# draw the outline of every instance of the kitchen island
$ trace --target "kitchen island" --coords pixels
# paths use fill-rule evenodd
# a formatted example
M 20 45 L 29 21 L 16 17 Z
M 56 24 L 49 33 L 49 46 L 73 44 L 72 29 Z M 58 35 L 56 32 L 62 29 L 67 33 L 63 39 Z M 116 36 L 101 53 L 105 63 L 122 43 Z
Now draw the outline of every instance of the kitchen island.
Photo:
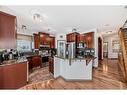
M 94 59 L 96 59 L 96 57 L 79 58 L 67 59 L 69 58 L 63 58 L 56 56 L 54 58 L 54 77 L 56 78 L 60 76 L 64 78 L 66 80 L 92 80 L 92 70 Z
M 4 61 L 2 65 L 0 65 L 0 89 L 17 89 L 27 84 L 28 80 L 28 67 L 27 60 L 21 59 L 17 60 L 12 60 Z

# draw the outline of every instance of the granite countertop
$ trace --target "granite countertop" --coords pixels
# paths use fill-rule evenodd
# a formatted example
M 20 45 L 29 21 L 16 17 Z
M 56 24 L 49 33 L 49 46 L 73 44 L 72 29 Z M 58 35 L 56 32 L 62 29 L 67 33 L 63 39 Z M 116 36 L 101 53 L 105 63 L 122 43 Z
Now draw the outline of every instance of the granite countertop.
M 25 56 L 26 58 L 31 57 L 38 56 L 42 56 L 37 54 L 35 55 L 27 55 Z
M 49 55 L 30 55 L 24 56 L 27 58 L 36 56 L 45 57 L 52 56 L 48 54 Z
M 27 62 L 27 59 L 19 58 L 21 59 L 16 60 L 16 59 L 4 61 L 3 62 L 0 66 L 10 65 L 15 64 L 19 64 L 25 62 Z
M 55 56 L 55 57 L 67 60 L 92 60 L 97 58 L 93 56 L 84 57 L 78 58 L 65 58 L 57 56 Z
M 74 61 L 79 60 L 85 60 L 86 61 L 86 65 L 88 65 L 90 61 L 96 59 L 98 57 L 90 56 L 78 58 L 63 58 L 58 56 L 54 56 L 56 57 L 64 60 L 70 60 L 71 63 L 71 60 L 76 60 Z

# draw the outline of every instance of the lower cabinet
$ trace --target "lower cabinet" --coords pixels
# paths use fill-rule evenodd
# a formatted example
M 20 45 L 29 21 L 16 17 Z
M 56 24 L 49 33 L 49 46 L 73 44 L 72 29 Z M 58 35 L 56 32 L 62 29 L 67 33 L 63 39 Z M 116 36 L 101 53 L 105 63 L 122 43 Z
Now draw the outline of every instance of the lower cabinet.
M 31 56 L 27 57 L 28 60 L 29 70 L 30 72 L 33 68 L 38 67 L 42 67 L 42 61 L 41 56 L 37 55 L 38 56 Z
M 49 57 L 49 72 L 51 72 L 54 76 L 54 59 L 51 57 Z
M 11 65 L 11 63 L 8 65 L 6 65 L 0 66 L 0 89 L 17 89 L 26 85 L 28 80 L 28 72 L 27 65 L 27 61 L 25 62 L 17 63 L 13 64 L 13 62 Z

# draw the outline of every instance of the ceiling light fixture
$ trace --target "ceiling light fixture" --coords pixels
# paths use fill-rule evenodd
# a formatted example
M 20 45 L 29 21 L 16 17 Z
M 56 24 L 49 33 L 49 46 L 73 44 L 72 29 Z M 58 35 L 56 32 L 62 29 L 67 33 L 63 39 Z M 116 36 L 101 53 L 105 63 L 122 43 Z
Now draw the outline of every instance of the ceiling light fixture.
M 24 31 L 25 30 L 27 29 L 25 25 L 21 25 L 23 26 L 21 27 Z
M 35 13 L 34 15 L 33 13 L 33 19 L 36 21 L 42 22 L 42 17 L 39 13 Z
M 77 30 L 78 29 L 74 28 L 73 27 L 72 32 L 77 32 Z

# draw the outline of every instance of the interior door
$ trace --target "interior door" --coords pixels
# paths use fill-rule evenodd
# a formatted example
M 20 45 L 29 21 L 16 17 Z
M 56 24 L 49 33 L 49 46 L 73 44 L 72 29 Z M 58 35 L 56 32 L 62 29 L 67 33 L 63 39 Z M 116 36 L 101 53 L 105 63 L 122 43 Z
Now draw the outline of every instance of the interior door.
M 101 60 L 102 58 L 102 40 L 99 36 L 98 41 L 98 59 Z
M 108 58 L 108 42 L 104 42 L 103 45 L 103 56 L 104 58 Z

